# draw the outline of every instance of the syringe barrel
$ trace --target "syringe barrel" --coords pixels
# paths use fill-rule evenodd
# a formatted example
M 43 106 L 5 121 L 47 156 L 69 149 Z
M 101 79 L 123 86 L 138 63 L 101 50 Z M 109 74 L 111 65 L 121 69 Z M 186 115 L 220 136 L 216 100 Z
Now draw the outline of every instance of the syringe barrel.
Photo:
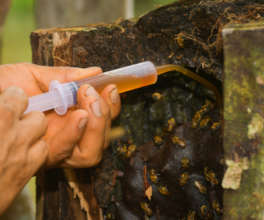
M 118 89 L 119 93 L 121 93 L 148 85 L 153 84 L 157 81 L 157 72 L 155 67 L 153 63 L 148 61 L 128 66 L 110 71 L 106 72 L 81 80 L 62 84 L 57 81 L 52 81 L 50 87 L 49 91 L 50 92 L 35 96 L 29 98 L 29 105 L 25 113 L 32 111 L 45 111 L 53 109 L 60 115 L 66 114 L 68 108 L 77 104 L 77 91 L 79 87 L 85 84 L 89 84 L 94 87 L 99 93 L 107 84 L 116 84 Z
M 82 84 L 89 84 L 96 88 L 97 91 L 101 91 L 106 85 L 110 84 L 114 84 L 117 86 L 119 93 L 127 92 L 128 91 L 143 87 L 148 85 L 153 84 L 157 81 L 157 73 L 156 68 L 153 63 L 149 61 L 139 63 L 105 72 L 101 74 L 84 79 L 75 82 L 79 88 Z

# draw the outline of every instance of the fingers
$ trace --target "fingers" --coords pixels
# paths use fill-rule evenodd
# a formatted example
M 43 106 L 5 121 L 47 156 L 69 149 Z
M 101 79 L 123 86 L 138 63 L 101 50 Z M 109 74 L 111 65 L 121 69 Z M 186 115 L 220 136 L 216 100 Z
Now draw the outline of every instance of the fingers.
M 102 98 L 106 101 L 110 109 L 111 114 L 111 118 L 113 119 L 118 116 L 119 112 L 120 114 L 121 104 L 121 100 L 118 91 L 117 87 L 115 85 L 111 84 L 112 85 L 109 85 L 105 88 L 104 89 L 101 93 Z
M 61 161 L 71 156 L 73 149 L 73 148 L 77 142 L 78 142 L 84 131 L 87 123 L 88 121 L 88 112 L 84 110 L 80 109 L 70 113 L 64 127 L 55 134 L 53 138 L 48 142 L 49 146 L 49 154 L 47 164 L 48 166 L 52 166 Z
M 28 99 L 23 90 L 19 88 L 15 87 L 10 87 L 6 89 L 5 89 L 3 93 L 1 94 L 0 99 L 0 114 L 3 118 L 5 120 L 0 120 L 5 123 L 5 126 L 11 125 L 15 121 L 19 119 L 26 109 L 28 103 Z
M 87 85 L 82 87 L 81 87 L 78 93 L 78 101 L 80 108 L 85 109 L 89 114 L 90 115 L 89 122 L 87 125 L 85 134 L 84 135 L 81 142 L 85 143 L 87 144 L 80 144 L 81 150 L 82 151 L 87 151 L 87 150 L 86 146 L 91 146 L 89 151 L 92 150 L 92 145 L 95 146 L 95 151 L 97 147 L 97 146 L 101 146 L 103 145 L 101 144 L 105 142 L 106 134 L 105 136 L 106 128 L 110 126 L 106 125 L 111 123 L 111 115 L 109 106 L 107 104 L 104 99 L 102 99 L 93 87 Z M 92 142 L 92 144 L 90 145 L 88 143 L 88 142 Z
M 17 128 L 20 132 L 19 136 L 23 143 L 27 143 L 27 145 L 31 145 L 33 144 L 39 139 L 43 136 L 47 128 L 47 121 L 44 114 L 40 112 L 32 112 L 28 114 L 27 114 L 23 117 L 21 121 L 18 122 L 18 128 Z
M 9 192 L 7 202 L 11 202 L 11 201 L 19 191 L 23 188 L 26 183 L 45 161 L 47 157 L 47 148 L 45 143 L 37 141 L 44 133 L 47 125 L 43 114 L 39 112 L 32 112 L 31 114 L 23 115 L 27 105 L 27 97 L 21 89 L 12 87 L 5 90 L 0 96 L 0 113 L 1 117 L 0 124 L 1 153 L 0 160 L 0 168 L 1 172 L 0 184 L 2 189 L 0 194 L 4 195 L 4 189 L 8 188 Z
M 102 72 L 101 68 L 97 67 L 84 68 L 68 67 L 51 67 L 34 65 L 30 65 L 29 67 L 31 71 L 31 72 L 37 81 L 44 91 L 48 90 L 49 85 L 52 80 L 57 80 L 61 82 L 67 82 L 74 81 L 86 78 L 92 76 L 96 75 Z
M 78 99 L 79 107 L 85 110 L 89 113 L 89 120 L 86 126 L 86 129 L 77 147 L 74 148 L 73 154 L 69 160 L 66 160 L 66 164 L 70 166 L 77 167 L 89 167 L 94 165 L 98 163 L 101 159 L 105 141 L 106 141 L 106 128 L 111 127 L 106 124 L 111 122 L 110 110 L 107 104 L 99 95 L 94 88 L 88 85 L 84 85 L 79 89 L 78 94 Z
M 110 84 L 112 85 L 108 85 L 101 93 L 101 97 L 105 100 L 109 107 L 110 108 L 111 118 L 107 118 L 106 120 L 105 139 L 104 148 L 106 148 L 109 144 L 110 139 L 111 123 L 111 119 L 113 119 L 117 117 L 120 112 L 121 106 L 121 100 L 116 85 Z
M 109 145 L 111 122 L 112 117 L 116 117 L 120 110 L 120 98 L 116 86 L 114 85 L 107 86 L 103 91 L 101 97 L 94 88 L 88 85 L 83 85 L 78 91 L 77 97 L 79 110 L 72 111 L 69 115 L 70 115 L 62 129 L 60 129 L 48 143 L 50 147 L 49 148 L 48 166 L 57 165 L 58 161 L 62 162 L 60 165 L 79 168 L 84 167 L 90 167 L 96 165 L 101 159 L 103 150 Z M 84 114 L 87 120 L 85 122 L 87 123 L 83 130 L 78 130 L 78 125 L 80 122 L 79 118 L 82 118 L 80 113 Z

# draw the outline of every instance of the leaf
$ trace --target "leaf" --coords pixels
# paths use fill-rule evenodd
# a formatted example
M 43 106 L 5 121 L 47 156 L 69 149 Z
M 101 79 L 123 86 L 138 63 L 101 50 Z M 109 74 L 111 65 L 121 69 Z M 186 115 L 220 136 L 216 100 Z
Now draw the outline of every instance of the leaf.
M 145 196 L 149 199 L 147 200 L 151 200 L 152 194 L 152 186 L 150 185 L 145 191 Z

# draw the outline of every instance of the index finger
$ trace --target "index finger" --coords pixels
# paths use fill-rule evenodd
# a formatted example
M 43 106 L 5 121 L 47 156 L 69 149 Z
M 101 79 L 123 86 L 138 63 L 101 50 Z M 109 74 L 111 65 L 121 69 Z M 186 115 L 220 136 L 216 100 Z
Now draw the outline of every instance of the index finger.
M 49 87 L 50 82 L 53 80 L 57 80 L 62 83 L 67 82 L 69 82 L 79 80 L 93 76 L 101 73 L 102 69 L 99 67 L 80 68 L 74 67 L 53 67 L 41 66 L 32 64 L 30 67 L 33 75 L 38 82 L 42 85 L 43 89 L 47 91 Z

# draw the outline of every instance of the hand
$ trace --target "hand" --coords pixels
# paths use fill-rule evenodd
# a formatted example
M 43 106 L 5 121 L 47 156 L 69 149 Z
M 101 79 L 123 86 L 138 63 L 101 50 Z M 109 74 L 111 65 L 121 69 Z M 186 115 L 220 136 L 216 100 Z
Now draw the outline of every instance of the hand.
M 47 126 L 47 122 L 43 113 L 39 112 L 33 112 L 23 116 L 23 113 L 27 106 L 27 97 L 23 91 L 24 90 L 14 87 L 10 87 L 3 92 L 0 96 L 0 141 L 1 139 L 0 148 L 0 198 L 1 202 L 0 209 L 0 214 L 4 211 L 28 181 L 43 164 L 46 160 L 48 155 L 48 150 L 46 142 L 39 139 L 45 133 Z
M 78 92 L 79 109 L 71 109 L 63 116 L 59 116 L 53 111 L 46 113 L 48 124 L 48 128 L 44 138 L 48 147 L 48 153 L 47 166 L 56 166 L 89 167 L 97 164 L 101 158 L 103 149 L 108 145 L 111 120 L 119 114 L 120 108 L 120 98 L 114 85 L 109 85 L 101 92 L 101 96 L 91 87 L 86 86 L 80 88 Z M 47 92 L 50 82 L 55 79 L 61 82 L 67 82 L 77 80 L 101 73 L 101 69 L 97 67 L 88 68 L 86 69 L 66 67 L 47 67 L 30 64 L 16 64 L 12 65 L 4 65 L 0 66 L 0 86 L 3 89 L 12 85 L 22 88 L 29 97 L 43 92 Z

